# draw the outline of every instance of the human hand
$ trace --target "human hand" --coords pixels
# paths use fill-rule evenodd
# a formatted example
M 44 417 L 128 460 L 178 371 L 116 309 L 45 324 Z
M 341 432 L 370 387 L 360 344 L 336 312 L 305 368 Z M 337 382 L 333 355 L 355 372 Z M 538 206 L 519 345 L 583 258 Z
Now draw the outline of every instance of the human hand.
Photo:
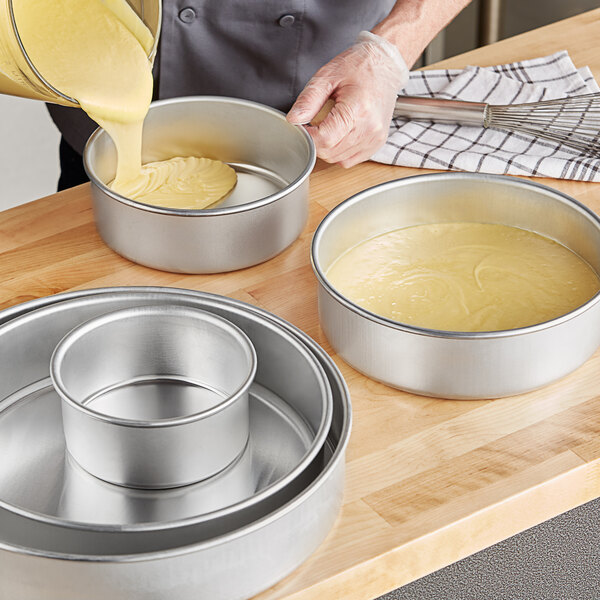
M 386 39 L 365 31 L 360 33 L 355 44 L 323 66 L 306 85 L 287 115 L 288 121 L 294 124 L 310 123 L 330 97 L 336 103 L 321 123 L 307 126 L 307 130 L 315 142 L 318 156 L 327 162 L 338 163 L 345 168 L 353 166 L 371 157 L 385 142 L 392 117 L 397 94 L 408 81 L 409 71 L 398 49 Z

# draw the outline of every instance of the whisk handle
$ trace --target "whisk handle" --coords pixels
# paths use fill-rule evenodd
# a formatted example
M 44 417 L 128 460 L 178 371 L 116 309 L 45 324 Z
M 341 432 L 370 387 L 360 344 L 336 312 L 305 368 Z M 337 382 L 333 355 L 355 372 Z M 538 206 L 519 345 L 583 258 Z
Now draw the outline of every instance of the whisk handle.
M 394 111 L 394 117 L 401 117 L 413 120 L 429 120 L 441 123 L 450 123 L 466 125 L 473 125 L 483 127 L 487 127 L 487 104 L 483 103 L 409 96 L 398 96 Z

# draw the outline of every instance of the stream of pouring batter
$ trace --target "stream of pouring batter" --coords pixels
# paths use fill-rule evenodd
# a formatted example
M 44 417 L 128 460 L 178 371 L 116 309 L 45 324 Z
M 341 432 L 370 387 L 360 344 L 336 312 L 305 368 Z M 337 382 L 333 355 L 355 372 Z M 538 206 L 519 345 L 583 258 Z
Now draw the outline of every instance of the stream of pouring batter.
M 179 157 L 142 166 L 142 127 L 152 98 L 153 78 L 148 56 L 154 40 L 151 33 L 125 0 L 13 0 L 13 6 L 17 28 L 30 59 L 45 79 L 64 94 L 76 99 L 89 116 L 108 132 L 117 149 L 117 171 L 111 187 L 122 195 L 152 204 L 181 208 L 201 209 L 212 205 L 225 197 L 236 183 L 236 173 L 231 167 L 219 161 L 196 157 Z

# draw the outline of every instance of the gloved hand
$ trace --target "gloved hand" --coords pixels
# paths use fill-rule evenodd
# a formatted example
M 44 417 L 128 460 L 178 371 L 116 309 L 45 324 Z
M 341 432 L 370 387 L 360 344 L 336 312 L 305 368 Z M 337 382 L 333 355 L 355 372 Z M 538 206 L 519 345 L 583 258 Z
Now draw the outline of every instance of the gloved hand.
M 331 96 L 336 103 L 323 121 L 316 126 L 308 125 L 307 130 L 315 142 L 318 156 L 328 162 L 336 162 L 345 167 L 350 167 L 368 159 L 384 144 L 387 136 L 397 94 L 406 85 L 410 72 L 398 49 L 386 39 L 363 30 L 354 45 L 328 62 L 313 76 L 299 96 L 287 115 L 288 121 L 295 124 L 309 123 Z

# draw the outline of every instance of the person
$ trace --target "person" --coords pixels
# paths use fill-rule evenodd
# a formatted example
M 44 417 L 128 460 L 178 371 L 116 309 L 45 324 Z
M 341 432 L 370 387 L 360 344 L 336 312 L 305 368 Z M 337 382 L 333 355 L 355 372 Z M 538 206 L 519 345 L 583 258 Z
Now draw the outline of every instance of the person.
M 407 82 L 409 69 L 435 35 L 468 4 L 470 0 L 270 0 L 263 1 L 233 0 L 184 0 L 163 0 L 163 21 L 159 48 L 154 67 L 155 88 L 154 99 L 194 95 L 217 95 L 239 97 L 263 103 L 286 112 L 288 120 L 295 124 L 309 123 L 330 97 L 336 102 L 331 111 L 318 126 L 308 125 L 307 129 L 314 140 L 318 156 L 325 161 L 350 167 L 368 159 L 385 141 L 397 94 Z M 87 181 L 81 158 L 84 146 L 95 125 L 82 110 L 49 104 L 50 115 L 62 133 L 60 148 L 61 175 L 58 190 Z

